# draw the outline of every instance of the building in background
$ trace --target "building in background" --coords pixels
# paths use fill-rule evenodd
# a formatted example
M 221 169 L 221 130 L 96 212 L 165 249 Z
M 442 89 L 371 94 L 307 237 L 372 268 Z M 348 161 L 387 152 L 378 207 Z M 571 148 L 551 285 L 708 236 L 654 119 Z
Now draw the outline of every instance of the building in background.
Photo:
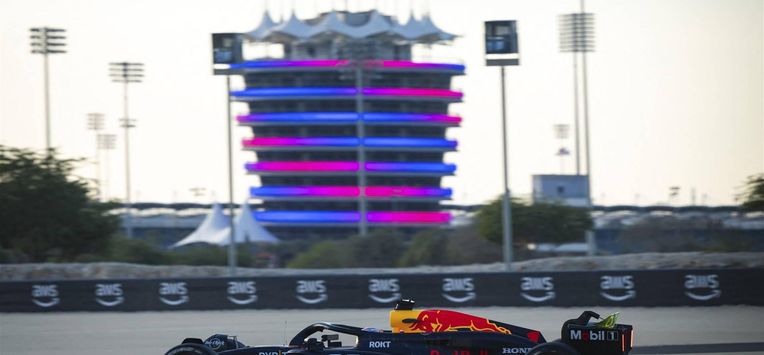
M 275 23 L 266 12 L 258 28 L 241 35 L 244 60 L 216 66 L 216 74 L 242 75 L 247 88 L 231 92 L 231 100 L 248 103 L 249 113 L 237 116 L 240 125 L 251 127 L 252 137 L 243 141 L 244 149 L 255 153 L 256 160 L 246 165 L 247 172 L 259 177 L 261 184 L 250 189 L 250 198 L 262 201 L 254 213 L 257 221 L 281 238 L 309 236 L 345 236 L 361 232 L 363 227 L 428 227 L 449 225 L 452 216 L 439 202 L 452 198 L 452 190 L 441 185 L 442 177 L 455 174 L 456 165 L 444 163 L 444 155 L 456 149 L 458 143 L 445 137 L 449 128 L 459 126 L 461 118 L 449 112 L 449 104 L 462 101 L 462 93 L 451 89 L 452 77 L 464 74 L 464 66 L 458 63 L 416 59 L 413 54 L 417 46 L 448 45 L 455 37 L 441 30 L 425 14 L 420 20 L 412 17 L 403 25 L 392 17 L 373 10 L 365 12 L 330 11 L 311 19 L 301 20 L 294 15 L 280 23 Z
M 549 174 L 545 175 L 532 175 L 533 199 L 533 203 L 555 203 L 567 205 L 575 207 L 587 207 L 587 186 L 588 180 L 585 175 L 564 175 Z

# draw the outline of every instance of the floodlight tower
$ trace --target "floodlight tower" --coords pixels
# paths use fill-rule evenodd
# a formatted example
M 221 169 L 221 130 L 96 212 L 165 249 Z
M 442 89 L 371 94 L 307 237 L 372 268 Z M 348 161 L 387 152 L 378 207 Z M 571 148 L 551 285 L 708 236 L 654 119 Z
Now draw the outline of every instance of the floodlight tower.
M 30 35 L 32 50 L 32 54 L 42 54 L 44 59 L 44 87 L 45 109 L 45 148 L 47 153 L 51 148 L 50 112 L 49 87 L 49 69 L 48 54 L 58 54 L 67 53 L 64 49 L 65 45 L 65 29 L 42 27 L 30 28 Z
M 101 196 L 100 174 L 99 151 L 98 144 L 99 146 L 99 132 L 103 130 L 104 124 L 104 118 L 103 114 L 99 113 L 87 113 L 87 129 L 93 131 L 96 141 L 95 148 L 96 146 L 96 151 L 94 157 L 94 164 L 96 188 L 97 188 L 99 201 Z
M 594 51 L 594 14 L 584 12 L 584 0 L 580 1 L 580 12 L 562 15 L 560 17 L 560 52 L 573 53 L 574 93 L 574 110 L 575 124 L 574 122 L 576 153 L 576 174 L 581 175 L 580 161 L 579 126 L 579 101 L 578 90 L 580 85 L 583 92 L 581 98 L 583 109 L 584 129 L 586 160 L 586 167 L 588 198 L 588 204 L 591 205 L 591 167 L 589 143 L 588 90 L 586 53 Z M 580 56 L 581 62 L 581 81 L 579 84 L 579 75 L 578 60 Z
M 586 173 L 587 207 L 591 209 L 592 205 L 591 180 L 592 169 L 590 149 L 590 137 L 588 108 L 587 53 L 594 51 L 594 13 L 585 13 L 585 5 L 584 0 L 580 0 L 580 12 L 560 16 L 560 51 L 573 53 L 574 77 L 575 122 L 576 152 L 576 174 L 580 176 L 580 160 L 578 113 L 578 90 L 579 86 L 578 77 L 578 57 L 581 57 L 581 72 L 582 106 L 583 110 L 586 164 Z M 596 245 L 592 231 L 588 230 L 586 234 L 589 255 L 596 255 Z
M 124 129 L 125 153 L 125 182 L 126 186 L 125 197 L 125 228 L 127 237 L 132 239 L 133 235 L 131 212 L 130 158 L 129 151 L 129 129 L 135 127 L 135 120 L 130 118 L 128 112 L 128 85 L 131 83 L 140 83 L 143 76 L 143 64 L 134 62 L 114 62 L 109 64 L 112 81 L 123 84 L 123 117 L 121 120 L 121 125 Z

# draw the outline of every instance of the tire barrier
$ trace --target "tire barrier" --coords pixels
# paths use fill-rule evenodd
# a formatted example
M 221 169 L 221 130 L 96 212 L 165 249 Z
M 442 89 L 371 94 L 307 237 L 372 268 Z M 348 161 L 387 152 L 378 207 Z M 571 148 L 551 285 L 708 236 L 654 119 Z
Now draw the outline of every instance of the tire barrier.
M 764 305 L 764 269 L 699 269 L 690 270 L 581 271 L 561 272 L 426 274 L 309 275 L 302 276 L 217 278 L 88 280 L 0 282 L 0 312 L 81 311 L 136 311 L 258 309 L 355 308 L 391 307 L 401 297 L 415 299 L 420 307 L 529 306 L 702 306 L 735 304 Z

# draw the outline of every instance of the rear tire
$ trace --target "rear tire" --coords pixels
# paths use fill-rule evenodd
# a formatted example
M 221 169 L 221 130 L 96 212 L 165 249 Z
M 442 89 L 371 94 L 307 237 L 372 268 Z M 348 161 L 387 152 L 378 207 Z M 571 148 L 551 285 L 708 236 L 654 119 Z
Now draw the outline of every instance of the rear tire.
M 581 355 L 579 352 L 569 345 L 561 342 L 554 341 L 538 345 L 532 348 L 528 353 L 528 355 Z
M 217 355 L 217 353 L 205 345 L 201 344 L 191 343 L 185 343 L 176 346 L 167 351 L 164 355 Z

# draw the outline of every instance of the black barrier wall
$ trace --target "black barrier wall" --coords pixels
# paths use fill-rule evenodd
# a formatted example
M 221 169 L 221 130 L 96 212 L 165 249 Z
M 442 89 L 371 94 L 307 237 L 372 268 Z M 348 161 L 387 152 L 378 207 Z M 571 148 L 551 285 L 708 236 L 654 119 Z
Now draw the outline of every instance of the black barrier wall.
M 126 311 L 309 308 L 358 308 L 389 307 L 402 297 L 415 299 L 420 307 L 501 306 L 694 306 L 733 304 L 764 305 L 764 269 L 732 269 L 706 270 L 660 270 L 580 272 L 486 273 L 445 274 L 323 275 L 276 277 L 204 278 L 139 280 L 99 280 L 0 282 L 0 312 L 79 311 Z

